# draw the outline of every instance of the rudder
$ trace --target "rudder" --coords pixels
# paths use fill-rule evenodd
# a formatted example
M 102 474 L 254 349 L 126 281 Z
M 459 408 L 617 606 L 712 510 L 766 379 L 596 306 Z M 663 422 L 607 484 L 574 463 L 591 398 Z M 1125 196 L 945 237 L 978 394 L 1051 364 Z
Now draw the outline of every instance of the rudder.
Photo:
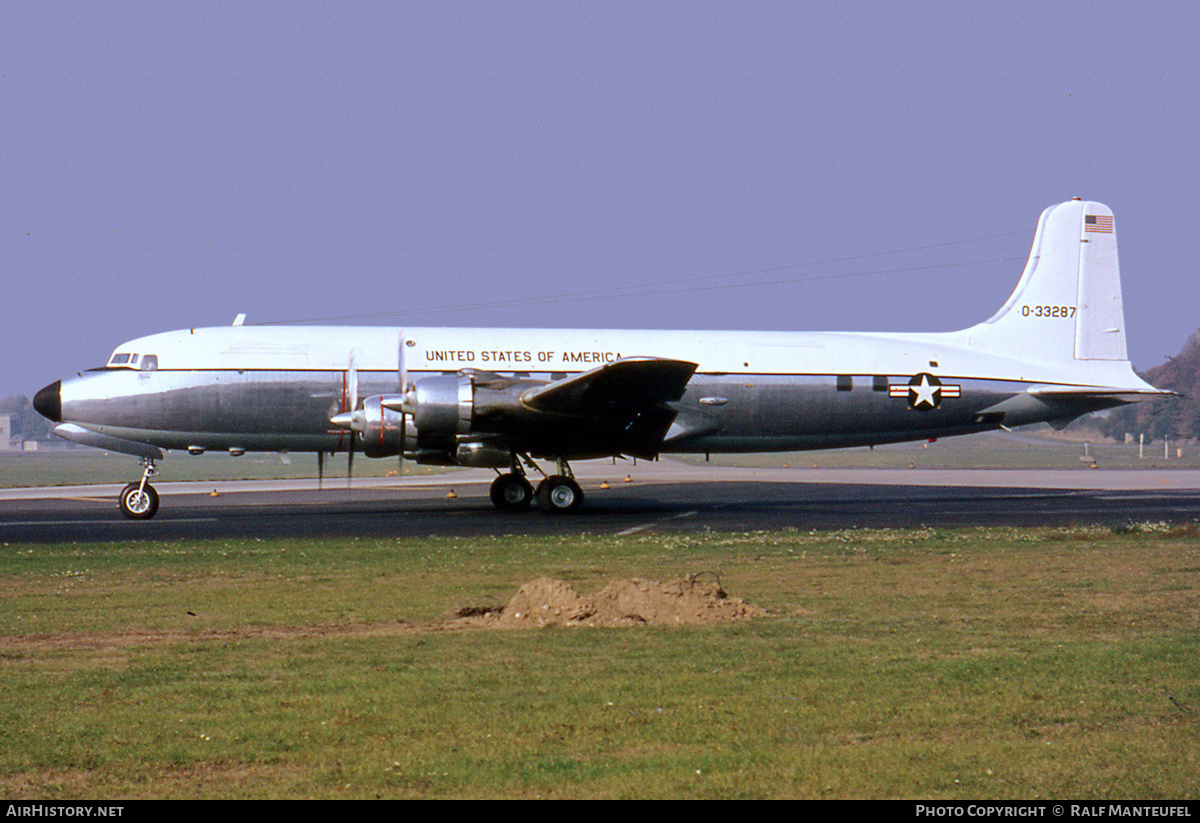
M 1081 244 L 1078 306 L 1080 315 L 1076 325 L 1075 358 L 1082 360 L 1127 360 L 1122 294 L 1120 280 L 1114 216 L 1109 208 L 1101 203 L 1087 202 L 1084 207 Z

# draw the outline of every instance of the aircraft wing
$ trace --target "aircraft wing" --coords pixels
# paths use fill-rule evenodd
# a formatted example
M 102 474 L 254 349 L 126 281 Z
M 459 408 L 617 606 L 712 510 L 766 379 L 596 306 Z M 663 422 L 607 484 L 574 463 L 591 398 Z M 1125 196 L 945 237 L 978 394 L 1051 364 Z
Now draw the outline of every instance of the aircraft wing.
M 542 412 L 594 417 L 604 417 L 641 412 L 681 398 L 697 366 L 692 362 L 650 357 L 632 357 L 621 359 L 603 366 L 526 391 L 522 396 L 523 405 Z
M 598 430 L 608 431 L 617 451 L 650 459 L 657 455 L 666 434 L 676 416 L 676 411 L 668 405 L 682 397 L 698 364 L 692 362 L 652 357 L 624 358 L 589 371 L 528 390 L 521 395 L 521 403 L 526 409 L 555 418 L 583 418 Z

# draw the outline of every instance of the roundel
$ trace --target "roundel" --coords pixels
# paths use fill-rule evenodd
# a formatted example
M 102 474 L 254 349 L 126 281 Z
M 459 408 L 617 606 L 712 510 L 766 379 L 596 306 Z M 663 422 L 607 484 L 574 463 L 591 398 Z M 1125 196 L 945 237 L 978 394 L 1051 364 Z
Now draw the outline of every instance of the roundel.
M 960 396 L 961 387 L 957 385 L 944 385 L 937 376 L 923 372 L 915 375 L 905 384 L 889 384 L 889 397 L 906 397 L 909 407 L 918 410 L 930 410 L 938 408 L 944 398 Z

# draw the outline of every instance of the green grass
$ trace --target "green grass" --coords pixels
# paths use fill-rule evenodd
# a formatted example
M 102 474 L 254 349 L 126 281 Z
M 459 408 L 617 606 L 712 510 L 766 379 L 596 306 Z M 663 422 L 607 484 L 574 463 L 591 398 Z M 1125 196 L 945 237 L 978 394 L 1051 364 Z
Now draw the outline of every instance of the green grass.
M 0 487 L 50 486 L 128 482 L 140 478 L 142 471 L 135 457 L 81 447 L 66 449 L 44 449 L 40 451 L 0 453 Z M 221 453 L 189 454 L 183 451 L 173 451 L 158 463 L 164 481 L 196 481 L 317 478 L 318 469 L 316 454 L 300 453 L 289 455 L 287 464 L 277 453 L 249 453 L 236 457 Z M 355 477 L 380 477 L 394 475 L 398 470 L 397 459 L 369 459 L 360 454 L 355 459 L 353 472 Z M 345 477 L 348 469 L 347 454 L 325 458 L 325 479 L 331 481 Z M 405 476 L 437 474 L 450 470 L 443 467 L 419 466 L 407 460 L 404 465 Z
M 1169 444 L 1167 457 L 1161 441 L 1145 445 L 1142 458 L 1137 444 L 1124 444 L 1105 439 L 1087 439 L 1078 433 L 1060 434 L 1047 427 L 1029 426 L 1012 433 L 1000 432 L 939 439 L 934 442 L 922 441 L 846 449 L 766 454 L 711 455 L 708 461 L 713 465 L 808 468 L 868 468 L 895 469 L 913 466 L 920 468 L 1055 469 L 1086 469 L 1092 464 L 1079 460 L 1087 454 L 1100 469 L 1200 468 L 1200 452 L 1195 445 Z M 705 462 L 704 455 L 683 457 L 691 463 Z
M 1061 435 L 1047 428 L 1027 427 L 1014 434 L 996 433 L 866 448 L 763 454 L 711 455 L 711 465 L 810 468 L 950 468 L 1056 468 L 1083 469 L 1088 465 L 1080 462 L 1085 442 L 1079 434 Z M 135 458 L 86 448 L 50 449 L 28 453 L 0 453 L 0 487 L 111 483 L 133 480 L 141 475 Z M 238 458 L 216 452 L 195 456 L 173 451 L 159 464 L 166 481 L 316 478 L 318 465 L 314 454 L 291 454 L 286 465 L 276 453 L 248 453 Z M 1165 460 L 1161 441 L 1146 445 L 1143 458 L 1138 457 L 1138 445 L 1091 440 L 1086 449 L 1101 468 L 1200 468 L 1200 451 L 1194 446 L 1171 446 Z M 360 477 L 381 477 L 397 472 L 397 459 L 369 459 L 359 454 L 354 462 L 354 475 Z M 340 454 L 326 460 L 326 479 L 346 477 L 347 455 Z M 404 462 L 405 475 L 437 474 L 454 470 Z M 704 464 L 705 455 L 667 455 L 666 459 Z
M 644 797 L 1195 798 L 1200 791 L 1200 620 L 1196 585 L 1200 548 L 1194 529 L 1145 525 L 1117 534 L 1105 529 L 786 532 L 678 536 L 151 543 L 1 547 L 0 581 L 0 790 L 8 798 L 267 797 Z M 451 606 L 504 603 L 523 581 L 550 574 L 592 592 L 612 578 L 636 575 L 661 579 L 699 570 L 716 570 L 726 589 L 772 611 L 766 619 L 699 627 L 586 628 L 501 631 L 455 628 L 440 619 Z

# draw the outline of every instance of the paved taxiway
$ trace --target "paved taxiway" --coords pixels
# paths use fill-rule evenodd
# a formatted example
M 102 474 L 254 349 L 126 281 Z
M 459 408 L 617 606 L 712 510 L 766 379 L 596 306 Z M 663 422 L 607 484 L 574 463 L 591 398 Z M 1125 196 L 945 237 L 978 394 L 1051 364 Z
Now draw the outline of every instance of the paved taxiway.
M 615 465 L 599 461 L 576 465 L 576 474 L 588 497 L 583 509 L 572 516 L 548 516 L 535 509 L 511 515 L 494 511 L 486 493 L 494 473 L 477 469 L 430 477 L 355 480 L 349 489 L 344 479 L 328 479 L 320 490 L 315 481 L 271 481 L 155 484 L 163 499 L 159 514 L 149 522 L 127 521 L 118 512 L 115 501 L 120 485 L 0 490 L 0 544 L 73 541 L 210 539 L 233 537 L 462 536 L 575 533 L 626 535 L 657 532 L 736 531 L 774 529 L 910 528 L 920 526 L 1049 526 L 1200 521 L 1200 470 L 945 470 L 753 469 L 689 465 L 667 461 Z

